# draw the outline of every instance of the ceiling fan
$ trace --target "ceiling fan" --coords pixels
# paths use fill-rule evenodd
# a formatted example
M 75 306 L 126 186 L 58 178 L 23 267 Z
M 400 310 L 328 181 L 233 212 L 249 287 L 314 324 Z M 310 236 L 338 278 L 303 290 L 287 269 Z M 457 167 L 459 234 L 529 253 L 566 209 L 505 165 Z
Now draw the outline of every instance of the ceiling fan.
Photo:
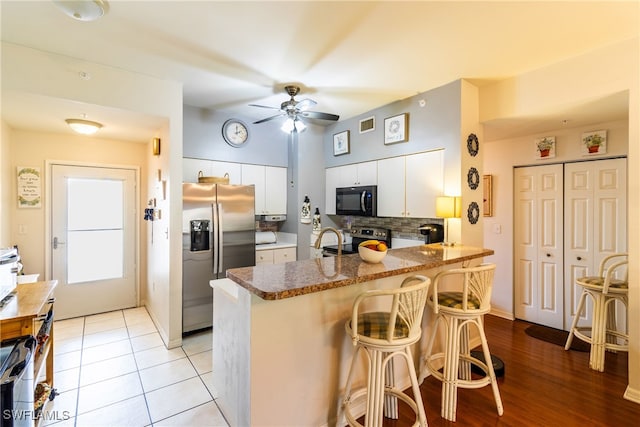
M 250 106 L 278 110 L 278 114 L 253 122 L 256 124 L 263 123 L 283 116 L 288 117 L 282 127 L 282 131 L 289 132 L 295 130 L 300 132 L 306 128 L 301 118 L 307 118 L 336 121 L 340 118 L 338 115 L 327 113 L 312 111 L 307 110 L 316 105 L 316 102 L 307 98 L 297 102 L 294 98 L 300 91 L 299 86 L 290 85 L 286 85 L 285 90 L 291 99 L 282 103 L 279 108 L 255 104 L 249 104 Z

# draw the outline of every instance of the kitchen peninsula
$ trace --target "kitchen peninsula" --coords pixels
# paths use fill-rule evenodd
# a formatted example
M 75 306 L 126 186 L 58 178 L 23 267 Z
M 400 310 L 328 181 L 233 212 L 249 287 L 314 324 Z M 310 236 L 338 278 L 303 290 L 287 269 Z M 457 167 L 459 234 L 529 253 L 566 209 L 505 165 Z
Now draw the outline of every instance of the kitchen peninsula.
M 344 329 L 345 320 L 351 315 L 351 307 L 357 295 L 366 290 L 397 287 L 405 277 L 415 274 L 432 276 L 441 269 L 458 266 L 494 254 L 493 250 L 463 246 L 449 247 L 433 244 L 391 250 L 379 265 L 364 263 L 357 254 L 228 270 L 226 279 L 210 281 L 214 291 L 213 328 L 213 380 L 218 404 L 231 426 L 282 426 L 286 425 L 307 426 L 335 425 L 345 380 L 353 351 L 353 346 Z M 416 362 L 427 343 L 424 335 L 416 351 Z M 428 313 L 423 320 L 426 332 L 431 321 Z M 400 369 L 397 378 L 407 377 Z M 356 384 L 364 378 L 363 368 Z

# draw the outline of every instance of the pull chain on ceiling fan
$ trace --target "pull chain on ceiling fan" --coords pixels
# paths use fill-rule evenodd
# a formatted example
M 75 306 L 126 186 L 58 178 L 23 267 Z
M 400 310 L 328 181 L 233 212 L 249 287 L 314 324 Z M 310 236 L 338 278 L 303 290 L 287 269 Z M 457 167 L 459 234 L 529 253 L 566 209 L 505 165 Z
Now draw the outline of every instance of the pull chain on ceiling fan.
M 307 109 L 316 105 L 316 102 L 307 98 L 297 102 L 294 98 L 300 91 L 299 86 L 287 85 L 285 90 L 291 99 L 282 103 L 279 108 L 255 104 L 249 104 L 250 106 L 278 110 L 278 114 L 254 122 L 254 124 L 260 124 L 283 116 L 287 118 L 282 127 L 282 131 L 289 132 L 295 130 L 299 132 L 303 131 L 306 127 L 301 118 L 306 118 L 326 120 L 337 121 L 340 117 L 334 114 L 311 111 Z

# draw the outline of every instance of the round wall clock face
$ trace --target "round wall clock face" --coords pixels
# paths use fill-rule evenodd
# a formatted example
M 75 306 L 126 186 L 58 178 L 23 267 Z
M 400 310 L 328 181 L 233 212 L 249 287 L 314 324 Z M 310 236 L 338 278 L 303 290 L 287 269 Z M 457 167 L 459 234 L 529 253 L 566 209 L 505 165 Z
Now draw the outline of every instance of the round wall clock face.
M 471 167 L 468 172 L 467 179 L 469 187 L 473 190 L 477 189 L 479 185 L 480 179 L 478 170 L 474 167 Z
M 479 205 L 475 202 L 471 202 L 468 207 L 467 214 L 468 219 L 471 224 L 476 224 L 478 221 L 480 213 L 479 209 Z
M 468 136 L 467 141 L 467 146 L 469 154 L 473 157 L 474 157 L 478 154 L 479 148 L 479 144 L 477 136 L 472 133 Z
M 247 142 L 249 137 L 248 128 L 242 121 L 234 119 L 228 119 L 224 124 L 222 130 L 222 134 L 225 141 L 230 145 L 234 147 L 238 147 L 242 146 Z

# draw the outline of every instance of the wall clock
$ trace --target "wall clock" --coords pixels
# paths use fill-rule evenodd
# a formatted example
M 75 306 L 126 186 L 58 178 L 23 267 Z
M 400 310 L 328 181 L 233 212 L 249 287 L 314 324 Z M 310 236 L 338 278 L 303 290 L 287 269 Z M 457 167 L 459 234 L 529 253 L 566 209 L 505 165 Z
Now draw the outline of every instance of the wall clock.
M 223 124 L 222 131 L 222 135 L 225 141 L 230 145 L 234 147 L 241 147 L 247 142 L 249 137 L 248 128 L 242 121 L 235 119 L 229 119 Z
M 471 202 L 468 207 L 467 213 L 468 219 L 471 224 L 476 224 L 478 221 L 480 215 L 479 206 L 476 202 Z
M 472 133 L 468 136 L 467 141 L 467 147 L 469 154 L 473 157 L 474 157 L 478 154 L 479 148 L 479 144 L 477 136 L 473 133 Z
M 474 190 L 478 188 L 480 180 L 479 172 L 478 171 L 475 167 L 471 167 L 468 172 L 467 177 L 467 181 L 470 188 L 470 189 Z

